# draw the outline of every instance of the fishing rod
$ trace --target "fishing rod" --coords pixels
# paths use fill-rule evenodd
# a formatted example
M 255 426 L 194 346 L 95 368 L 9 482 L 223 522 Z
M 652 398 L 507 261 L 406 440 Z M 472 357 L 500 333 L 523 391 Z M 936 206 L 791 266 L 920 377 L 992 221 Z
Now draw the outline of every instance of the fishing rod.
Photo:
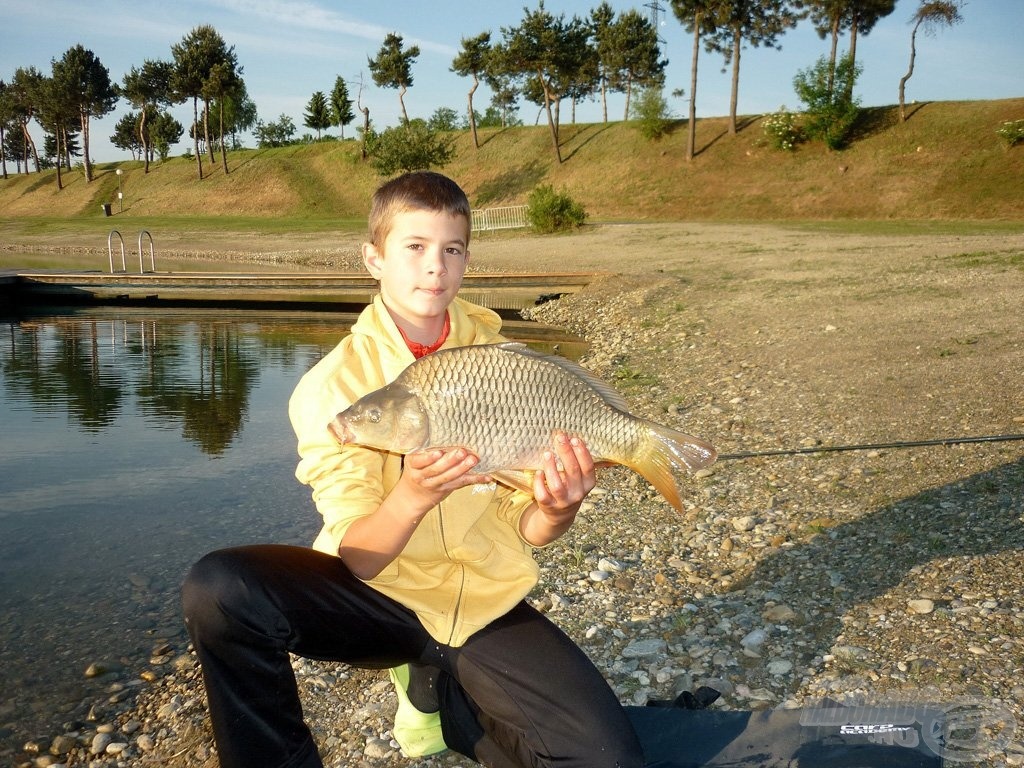
M 745 451 L 717 455 L 719 461 L 771 456 L 780 456 L 819 453 L 920 447 L 931 446 L 948 446 L 960 444 L 1018 441 L 1024 440 L 1024 432 L 998 435 L 966 436 L 949 438 L 842 445 L 804 447 L 800 448 Z

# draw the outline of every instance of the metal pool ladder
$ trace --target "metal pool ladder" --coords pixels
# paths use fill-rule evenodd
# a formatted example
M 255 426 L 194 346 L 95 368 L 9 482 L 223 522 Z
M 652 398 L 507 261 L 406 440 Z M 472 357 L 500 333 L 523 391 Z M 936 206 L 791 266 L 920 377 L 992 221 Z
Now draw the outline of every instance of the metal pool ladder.
M 143 258 L 143 237 L 147 238 L 149 243 L 149 253 L 151 266 L 150 271 L 156 272 L 155 266 L 154 243 L 152 236 L 147 230 L 141 230 L 138 239 L 138 251 L 140 267 L 140 275 L 145 273 Z M 113 239 L 115 235 L 120 243 L 120 248 L 122 267 L 122 272 L 126 272 L 125 249 L 124 241 L 118 230 L 114 229 L 108 235 L 108 254 L 110 273 L 114 274 L 113 247 Z

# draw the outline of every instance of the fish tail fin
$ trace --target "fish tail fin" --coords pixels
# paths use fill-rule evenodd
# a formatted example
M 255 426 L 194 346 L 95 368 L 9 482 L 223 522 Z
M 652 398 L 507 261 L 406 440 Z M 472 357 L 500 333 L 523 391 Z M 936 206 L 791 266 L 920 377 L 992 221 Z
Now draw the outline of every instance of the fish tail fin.
M 717 451 L 711 444 L 697 437 L 654 423 L 647 423 L 648 434 L 634 462 L 629 465 L 655 487 L 677 511 L 682 511 L 682 503 L 673 474 L 674 470 L 696 471 L 709 466 L 717 459 Z

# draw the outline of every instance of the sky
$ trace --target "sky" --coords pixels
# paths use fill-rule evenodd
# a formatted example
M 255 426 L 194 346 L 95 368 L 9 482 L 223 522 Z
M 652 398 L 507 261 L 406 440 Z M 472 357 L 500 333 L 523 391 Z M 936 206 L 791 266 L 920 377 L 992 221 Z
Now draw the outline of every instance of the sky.
M 463 40 L 490 30 L 493 40 L 501 40 L 501 29 L 515 27 L 538 1 L 475 0 L 471 2 L 388 0 L 357 3 L 329 0 L 0 0 L 0 78 L 8 82 L 17 68 L 32 65 L 49 75 L 52 62 L 78 43 L 94 52 L 118 84 L 129 69 L 148 59 L 171 60 L 171 47 L 198 25 L 210 23 L 235 50 L 249 94 L 263 122 L 276 121 L 283 113 L 291 118 L 299 134 L 316 133 L 302 125 L 305 108 L 315 90 L 329 94 L 338 75 L 346 81 L 353 99 L 362 79 L 364 102 L 377 129 L 398 124 L 400 109 L 397 90 L 374 87 L 367 63 L 392 31 L 402 36 L 406 47 L 417 45 L 421 53 L 412 66 L 413 84 L 404 98 L 410 117 L 429 118 L 438 107 L 449 107 L 464 115 L 470 81 L 449 71 Z M 978 100 L 1024 97 L 1024 0 L 966 0 L 961 25 L 939 28 L 933 36 L 918 34 L 915 70 L 907 85 L 907 101 Z M 801 108 L 792 85 L 794 76 L 828 53 L 830 41 L 820 39 L 808 21 L 780 37 L 781 50 L 748 47 L 741 54 L 738 113 L 755 114 Z M 911 19 L 922 0 L 897 0 L 895 11 L 858 40 L 857 58 L 864 68 L 855 92 L 863 107 L 898 103 L 898 82 L 909 66 Z M 634 8 L 658 19 L 664 57 L 669 59 L 665 90 L 673 116 L 688 114 L 692 39 L 672 14 L 669 0 L 609 0 L 616 13 Z M 723 57 L 700 51 L 696 108 L 698 118 L 728 115 L 731 73 L 723 71 Z M 123 100 L 109 116 L 91 122 L 91 156 L 98 163 L 129 159 L 131 154 L 110 145 L 115 122 L 131 108 Z M 546 0 L 545 8 L 552 13 L 587 17 L 600 0 Z M 576 122 L 596 122 L 603 119 L 599 100 L 578 104 Z M 609 119 L 621 120 L 626 102 L 622 93 L 609 95 Z M 518 117 L 529 126 L 540 118 L 537 106 L 522 103 Z M 490 92 L 481 84 L 473 104 L 482 113 L 490 102 Z M 184 127 L 191 123 L 191 104 L 171 110 Z M 175 155 L 185 151 L 189 141 L 184 142 L 171 149 Z M 353 137 L 361 114 L 345 133 Z M 243 136 L 245 146 L 256 146 L 252 136 Z M 569 109 L 563 108 L 562 122 L 570 122 Z M 682 97 L 669 96 L 676 88 L 685 90 Z

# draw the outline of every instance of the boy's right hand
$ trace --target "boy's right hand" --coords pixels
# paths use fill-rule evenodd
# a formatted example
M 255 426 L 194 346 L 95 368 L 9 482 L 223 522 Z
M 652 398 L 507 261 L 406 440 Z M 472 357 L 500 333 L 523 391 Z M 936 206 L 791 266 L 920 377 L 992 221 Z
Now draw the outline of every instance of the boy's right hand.
M 429 450 L 406 455 L 401 478 L 374 513 L 357 519 L 350 524 L 339 547 L 339 555 L 357 577 L 365 580 L 374 578 L 402 551 L 424 516 L 456 489 L 475 484 L 492 482 L 491 477 L 472 472 L 479 459 L 465 448 L 455 447 Z
M 402 482 L 408 483 L 407 490 L 417 494 L 427 505 L 426 510 L 434 507 L 455 490 L 471 485 L 493 482 L 490 476 L 471 472 L 479 461 L 476 456 L 463 447 L 437 448 L 408 454 L 405 458 Z

